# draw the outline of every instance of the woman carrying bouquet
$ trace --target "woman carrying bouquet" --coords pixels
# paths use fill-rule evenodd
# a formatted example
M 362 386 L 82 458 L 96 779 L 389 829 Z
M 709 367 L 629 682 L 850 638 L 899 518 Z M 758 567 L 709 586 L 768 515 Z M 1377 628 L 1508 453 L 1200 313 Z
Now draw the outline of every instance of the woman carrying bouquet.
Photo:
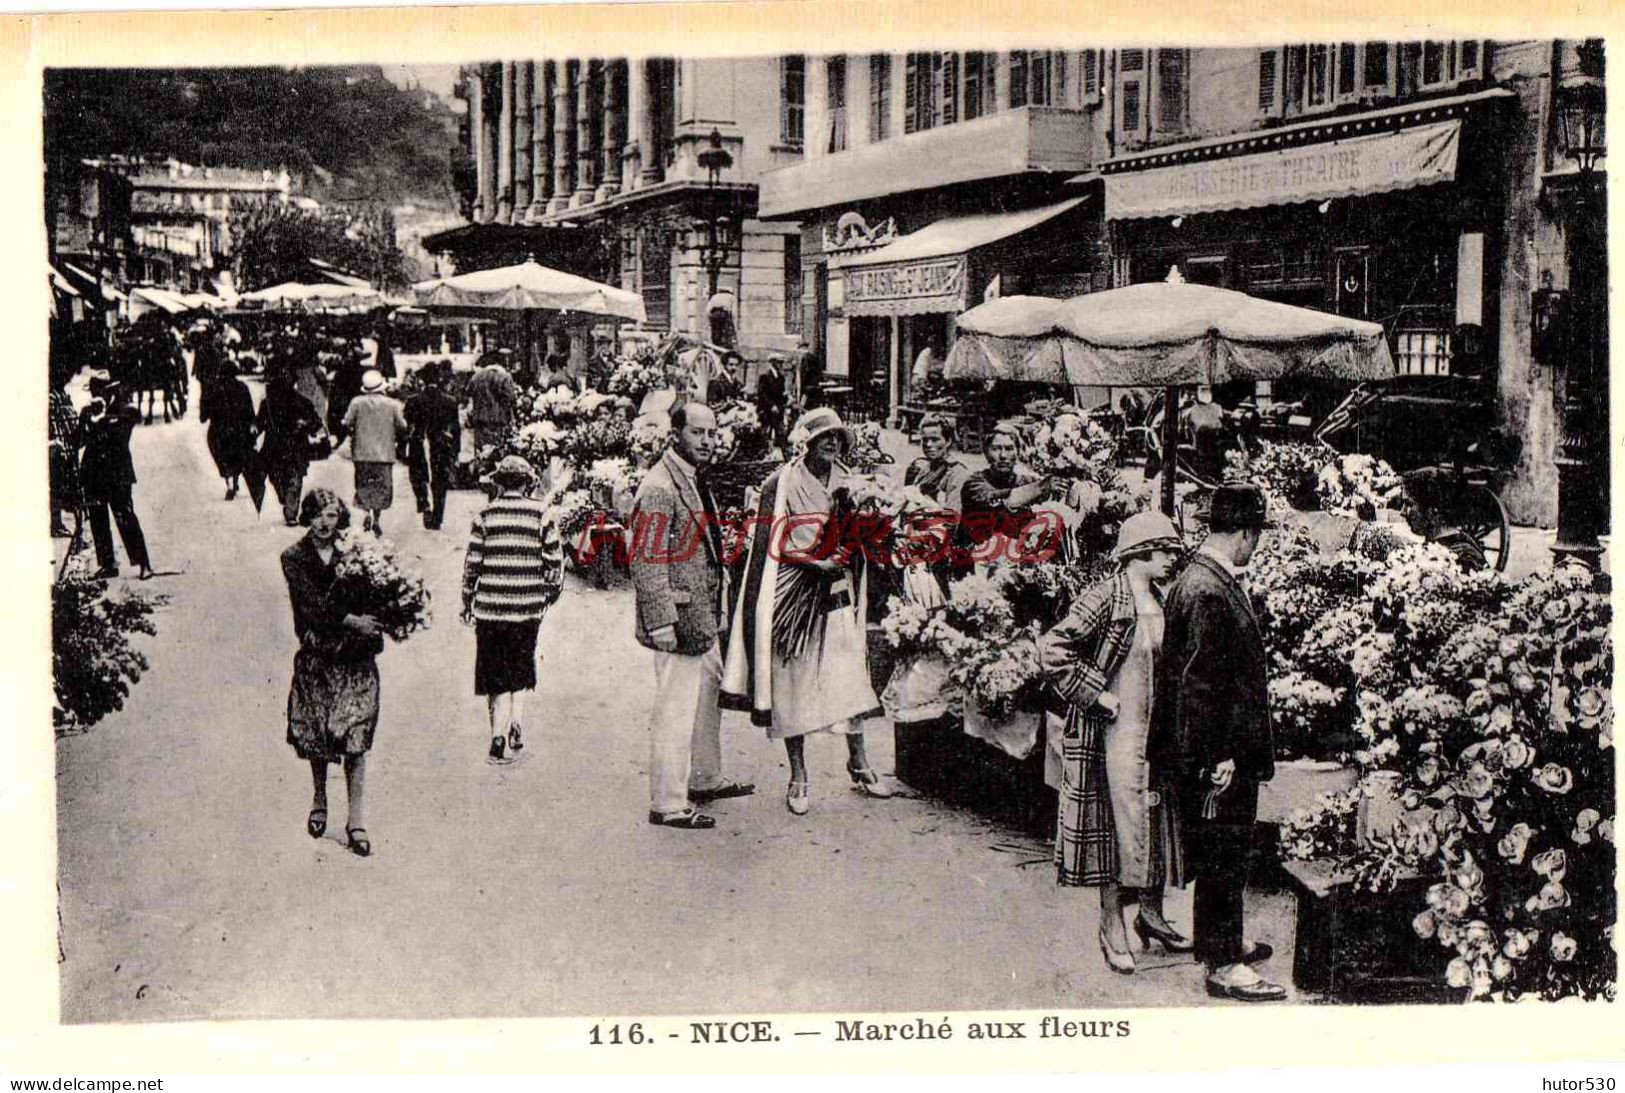
M 853 437 L 832 408 L 808 412 L 796 429 L 806 435 L 806 452 L 765 481 L 743 589 L 735 604 L 722 689 L 732 705 L 748 704 L 754 723 L 767 727 L 769 738 L 784 741 L 791 770 L 786 802 L 791 813 L 804 816 L 811 807 L 804 747 L 806 735 L 823 732 L 846 736 L 849 754 L 847 769 L 856 789 L 874 798 L 889 798 L 893 791 L 869 763 L 860 719 L 881 709 L 869 680 L 867 661 L 865 566 L 860 551 L 849 557 L 838 548 L 839 529 L 834 492 L 844 471 L 839 462 L 852 447 Z
M 1174 524 L 1158 512 L 1143 512 L 1129 518 L 1120 529 L 1114 556 L 1120 568 L 1116 576 L 1086 592 L 1061 623 L 1040 638 L 1041 670 L 1068 707 L 1055 855 L 1059 885 L 1100 888 L 1099 943 L 1108 968 L 1125 975 L 1135 970 L 1124 918 L 1125 903 L 1137 900 L 1140 907 L 1133 927 L 1144 945 L 1156 940 L 1169 952 L 1190 952 L 1193 943 L 1170 925 L 1163 913 L 1163 886 L 1184 884 L 1176 815 L 1172 815 L 1173 798 L 1162 787 L 1162 772 L 1151 769 L 1146 755 L 1155 673 L 1163 632 L 1163 615 L 1155 582 L 1167 580 L 1182 549 Z
M 348 506 L 331 490 L 316 488 L 305 495 L 299 509 L 299 523 L 309 529 L 306 535 L 281 554 L 281 565 L 288 587 L 299 644 L 288 702 L 288 740 L 300 758 L 310 763 L 314 792 L 306 829 L 313 838 L 321 838 L 327 828 L 327 765 L 343 762 L 348 795 L 347 844 L 356 855 L 367 856 L 371 851 L 364 818 L 365 758 L 372 745 L 379 712 L 379 677 L 375 659 L 385 646 L 380 625 L 372 615 L 361 613 L 348 600 L 336 572 L 341 553 L 336 538 L 351 520 Z
M 462 619 L 476 629 L 475 692 L 486 697 L 491 729 L 490 762 L 511 762 L 522 749 L 522 692 L 536 688 L 536 652 L 539 627 L 548 607 L 558 599 L 562 583 L 563 553 L 554 506 L 528 496 L 537 483 L 537 475 L 525 459 L 512 454 L 502 459 L 489 476 L 498 493 L 474 520 L 464 566 Z

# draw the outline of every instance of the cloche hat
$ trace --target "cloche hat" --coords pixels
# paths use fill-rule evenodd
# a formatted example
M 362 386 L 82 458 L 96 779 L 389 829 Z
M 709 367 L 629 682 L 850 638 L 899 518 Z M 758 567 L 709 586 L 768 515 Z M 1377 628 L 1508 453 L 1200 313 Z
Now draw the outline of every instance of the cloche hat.
M 1153 510 L 1138 513 L 1126 519 L 1120 527 L 1113 555 L 1114 559 L 1120 562 L 1129 558 L 1159 550 L 1169 550 L 1177 553 L 1183 550 L 1183 544 L 1177 529 L 1169 518 L 1161 512 Z

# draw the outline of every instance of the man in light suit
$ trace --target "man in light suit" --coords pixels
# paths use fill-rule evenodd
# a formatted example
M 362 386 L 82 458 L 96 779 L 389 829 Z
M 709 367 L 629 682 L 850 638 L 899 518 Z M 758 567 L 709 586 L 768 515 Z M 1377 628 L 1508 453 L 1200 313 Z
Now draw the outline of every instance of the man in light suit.
M 753 794 L 754 785 L 723 782 L 721 772 L 719 693 L 722 665 L 719 640 L 723 598 L 722 534 L 711 501 L 698 473 L 714 456 L 717 433 L 715 414 L 703 403 L 688 402 L 672 412 L 674 444 L 645 476 L 637 492 L 632 517 L 631 570 L 636 592 L 636 639 L 653 652 L 656 692 L 650 719 L 650 824 L 687 830 L 713 829 L 715 819 L 696 810 L 693 804 Z
M 1196 955 L 1208 965 L 1206 988 L 1210 995 L 1250 1002 L 1284 999 L 1285 989 L 1259 976 L 1252 966 L 1270 958 L 1272 946 L 1244 938 L 1244 891 L 1260 784 L 1274 777 L 1274 751 L 1268 702 L 1266 653 L 1262 632 L 1239 578 L 1269 523 L 1264 493 L 1256 485 L 1220 485 L 1210 501 L 1209 535 L 1169 592 L 1164 606 L 1165 628 L 1149 749 L 1153 769 L 1167 770 L 1178 791 L 1194 886 Z

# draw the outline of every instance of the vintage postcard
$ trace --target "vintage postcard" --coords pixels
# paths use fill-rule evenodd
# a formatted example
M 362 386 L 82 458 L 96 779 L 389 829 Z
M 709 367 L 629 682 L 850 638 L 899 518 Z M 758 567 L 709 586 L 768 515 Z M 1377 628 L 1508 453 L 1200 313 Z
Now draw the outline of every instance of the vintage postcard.
M 23 983 L 7 1075 L 309 1070 L 1027 1071 L 1619 1060 L 1613 643 L 1606 12 L 1557 24 L 1507 6 L 1432 12 L 1086 13 L 1074 7 L 757 3 L 51 16 L 12 25 L 13 369 L 17 708 L 12 942 Z

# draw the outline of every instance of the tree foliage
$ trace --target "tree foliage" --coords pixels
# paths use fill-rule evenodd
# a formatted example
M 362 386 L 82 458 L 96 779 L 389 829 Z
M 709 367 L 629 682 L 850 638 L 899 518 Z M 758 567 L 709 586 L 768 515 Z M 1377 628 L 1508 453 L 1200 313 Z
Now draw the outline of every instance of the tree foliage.
M 235 282 L 246 292 L 290 281 L 309 280 L 311 259 L 318 259 L 354 273 L 383 288 L 401 288 L 406 282 L 402 254 L 397 244 L 393 214 L 383 205 L 368 205 L 343 209 L 310 210 L 275 202 L 260 202 L 234 209 L 230 223 Z
M 454 117 L 445 103 L 420 91 L 407 91 L 391 83 L 375 65 L 300 68 L 122 69 L 51 69 L 45 75 L 46 159 L 57 171 L 77 159 L 114 154 L 174 157 L 195 164 L 287 169 L 304 183 L 305 192 L 322 201 L 453 203 L 448 164 L 455 139 Z

